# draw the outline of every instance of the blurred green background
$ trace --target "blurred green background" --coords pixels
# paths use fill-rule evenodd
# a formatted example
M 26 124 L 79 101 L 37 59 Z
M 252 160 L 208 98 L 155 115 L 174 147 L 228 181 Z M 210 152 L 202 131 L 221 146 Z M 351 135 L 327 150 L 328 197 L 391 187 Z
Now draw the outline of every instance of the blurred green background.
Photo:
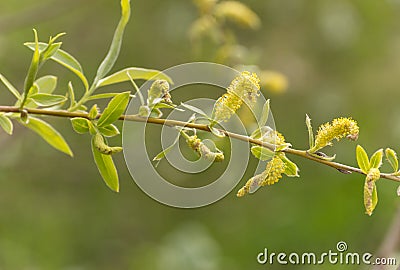
M 121 154 L 116 159 L 120 174 L 121 192 L 115 195 L 103 183 L 92 160 L 88 137 L 74 134 L 67 119 L 48 120 L 63 133 L 74 151 L 75 157 L 71 159 L 51 148 L 37 136 L 22 128 L 17 128 L 12 138 L 0 132 L 0 269 L 227 269 L 282 269 L 288 266 L 258 264 L 255 256 L 265 248 L 275 252 L 323 252 L 335 249 L 337 241 L 346 241 L 350 251 L 376 253 L 389 227 L 399 203 L 394 182 L 380 180 L 378 184 L 379 203 L 372 217 L 365 216 L 362 199 L 363 177 L 359 175 L 344 175 L 330 168 L 294 157 L 301 170 L 299 179 L 284 178 L 276 185 L 260 190 L 254 195 L 239 199 L 235 195 L 237 188 L 217 203 L 198 209 L 177 209 L 161 205 L 144 194 L 131 179 Z M 244 0 L 261 17 L 262 27 L 255 31 L 236 29 L 241 44 L 258 51 L 260 67 L 282 72 L 288 77 L 290 85 L 285 94 L 264 93 L 270 98 L 277 128 L 297 148 L 306 149 L 308 140 L 304 121 L 306 112 L 310 115 L 315 127 L 338 116 L 350 116 L 357 119 L 361 128 L 359 142 L 371 153 L 380 147 L 392 147 L 399 151 L 400 125 L 399 93 L 400 79 L 400 0 L 322 0 L 316 1 Z M 59 32 L 68 32 L 63 39 L 63 48 L 75 56 L 82 64 L 88 77 L 93 78 L 97 67 L 107 50 L 119 17 L 119 0 L 21 1 L 0 1 L 0 72 L 21 89 L 32 53 L 21 44 L 33 39 L 32 28 L 37 28 L 42 41 Z M 132 0 L 132 18 L 127 28 L 120 58 L 114 70 L 129 66 L 162 69 L 194 60 L 192 47 L 187 34 L 190 25 L 198 16 L 195 6 L 188 0 Z M 327 152 L 337 154 L 337 161 L 355 165 L 355 143 L 343 140 Z M 40 73 L 60 75 L 58 92 L 64 92 L 69 79 L 80 84 L 68 71 L 51 63 Z M 355 266 L 289 266 L 295 269 L 361 269 Z M 0 86 L 0 105 L 9 105 L 14 101 L 4 88 Z M 109 89 L 121 91 L 130 87 L 123 84 Z

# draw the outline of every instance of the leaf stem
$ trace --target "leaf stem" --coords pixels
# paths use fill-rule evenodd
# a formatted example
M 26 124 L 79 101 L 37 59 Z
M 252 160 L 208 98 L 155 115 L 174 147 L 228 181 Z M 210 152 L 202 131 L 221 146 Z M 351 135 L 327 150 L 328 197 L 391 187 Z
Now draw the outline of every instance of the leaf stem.
M 208 132 L 211 132 L 210 128 L 205 124 L 201 124 L 191 123 L 175 120 L 155 118 L 145 118 L 138 115 L 120 115 L 119 120 L 139 122 L 144 122 L 174 127 L 178 126 L 192 128 Z M 293 155 L 326 165 L 335 169 L 352 172 L 365 175 L 365 173 L 361 171 L 361 169 L 343 164 L 322 159 L 307 153 L 307 151 L 290 148 L 288 148 L 281 151 Z M 65 110 L 51 110 L 32 108 L 25 108 L 28 114 L 42 115 L 58 117 L 71 118 L 80 117 L 90 119 L 89 114 L 85 112 L 73 112 Z M 243 141 L 262 146 L 271 150 L 274 151 L 275 145 L 251 138 L 248 136 L 235 133 L 224 130 L 218 130 L 230 138 L 231 138 Z M 20 113 L 19 107 L 11 106 L 0 106 L 0 112 L 11 113 Z M 387 173 L 381 173 L 379 177 L 398 182 L 400 182 L 400 177 Z M 98 118 L 102 117 L 100 113 L 97 117 Z

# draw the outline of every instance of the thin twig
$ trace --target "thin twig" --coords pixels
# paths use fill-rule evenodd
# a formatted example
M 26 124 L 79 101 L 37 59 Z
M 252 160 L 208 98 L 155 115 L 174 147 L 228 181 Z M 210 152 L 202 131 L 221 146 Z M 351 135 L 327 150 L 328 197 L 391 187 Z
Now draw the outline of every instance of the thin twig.
M 118 120 L 122 120 L 138 122 L 144 122 L 163 125 L 172 127 L 176 126 L 187 127 L 208 132 L 211 132 L 208 126 L 204 124 L 189 123 L 181 121 L 156 118 L 147 118 L 136 115 L 122 115 Z M 352 172 L 366 175 L 358 168 L 357 168 L 343 164 L 322 159 L 316 157 L 308 154 L 307 151 L 290 148 L 282 150 L 282 151 L 288 154 L 299 156 L 331 167 L 340 170 Z M 88 113 L 84 112 L 71 112 L 64 110 L 51 110 L 31 108 L 25 108 L 28 114 L 42 115 L 71 118 L 80 117 L 90 119 Z M 229 137 L 254 144 L 259 145 L 274 151 L 275 145 L 251 138 L 247 136 L 223 130 L 219 130 Z M 18 107 L 10 106 L 0 106 L 0 112 L 16 113 L 20 113 L 20 109 Z M 381 178 L 389 179 L 396 182 L 400 182 L 400 177 L 385 173 L 380 173 Z

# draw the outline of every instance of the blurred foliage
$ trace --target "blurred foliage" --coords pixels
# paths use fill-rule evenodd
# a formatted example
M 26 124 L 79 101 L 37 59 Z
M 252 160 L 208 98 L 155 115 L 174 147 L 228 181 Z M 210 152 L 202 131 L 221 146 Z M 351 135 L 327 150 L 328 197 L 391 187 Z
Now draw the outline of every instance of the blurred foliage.
M 73 159 L 69 159 L 48 147 L 40 138 L 26 135 L 25 131 L 17 128 L 13 137 L 0 133 L 0 180 L 1 184 L 0 199 L 2 207 L 0 218 L 0 267 L 6 269 L 265 269 L 256 263 L 256 255 L 266 247 L 275 251 L 324 251 L 334 248 L 338 240 L 346 241 L 352 251 L 376 253 L 396 209 L 395 184 L 389 181 L 380 182 L 380 206 L 385 205 L 371 217 L 365 216 L 360 198 L 365 180 L 358 175 L 342 175 L 329 168 L 293 158 L 301 167 L 302 178 L 285 180 L 253 196 L 237 200 L 234 191 L 222 200 L 210 206 L 189 210 L 166 207 L 148 197 L 133 183 L 127 170 L 120 171 L 121 191 L 117 196 L 101 185 L 95 165 L 88 162 L 91 157 L 89 143 L 70 131 L 70 127 L 63 120 L 49 119 L 68 140 L 72 149 L 80 149 Z M 278 128 L 290 142 L 305 149 L 308 143 L 304 120 L 305 112 L 311 115 L 315 126 L 338 116 L 352 116 L 361 126 L 359 141 L 369 153 L 382 146 L 399 145 L 400 127 L 399 91 L 400 43 L 397 26 L 400 22 L 400 4 L 399 0 L 371 1 L 328 0 L 312 1 L 247 0 L 243 2 L 259 15 L 262 27 L 255 31 L 237 29 L 237 35 L 246 48 L 257 47 L 260 52 L 258 61 L 272 70 L 278 70 L 287 76 L 291 84 L 284 95 L 272 95 L 272 109 Z M 119 1 L 103 0 L 72 1 L 46 0 L 40 1 L 23 0 L 0 2 L 0 71 L 21 88 L 31 52 L 21 44 L 31 38 L 33 26 L 45 37 L 63 31 L 68 33 L 63 46 L 81 61 L 89 78 L 94 78 L 97 66 L 107 51 L 112 32 L 119 14 Z M 132 1 L 132 17 L 115 71 L 130 65 L 161 69 L 192 60 L 192 48 L 187 36 L 188 27 L 198 17 L 196 7 L 186 0 L 152 1 Z M 337 145 L 338 161 L 355 165 L 355 144 L 343 141 Z M 51 63 L 43 72 L 60 74 L 60 85 L 66 85 L 69 80 L 78 83 L 73 75 Z M 7 104 L 13 99 L 6 91 L 0 91 L 1 104 Z M 299 267 L 294 269 L 337 269 L 337 266 Z M 207 97 L 216 95 L 214 89 L 200 93 Z M 115 160 L 121 170 L 125 164 L 121 156 Z M 282 269 L 278 264 L 268 269 Z

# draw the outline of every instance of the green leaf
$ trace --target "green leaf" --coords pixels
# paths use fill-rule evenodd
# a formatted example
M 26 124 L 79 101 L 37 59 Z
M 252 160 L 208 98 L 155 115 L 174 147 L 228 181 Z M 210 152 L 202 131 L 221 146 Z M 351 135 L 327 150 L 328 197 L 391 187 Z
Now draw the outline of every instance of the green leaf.
M 370 160 L 370 168 L 377 168 L 377 169 L 382 165 L 383 153 L 383 149 L 379 149 L 373 154 Z
M 75 96 L 75 94 L 73 86 L 71 80 L 68 84 L 68 91 L 70 102 L 70 107 L 68 108 L 71 108 L 76 105 Z
M 213 135 L 218 136 L 216 137 L 222 138 L 226 136 L 224 132 L 221 130 L 211 126 L 210 124 L 208 127 Z
M 313 130 L 310 117 L 306 114 L 306 125 L 308 130 L 309 142 L 309 146 L 310 148 L 308 149 L 312 149 L 313 148 L 315 143 L 314 141 L 314 137 Z
M 120 134 L 119 130 L 118 129 L 115 125 L 111 124 L 110 125 L 104 126 L 99 126 L 98 129 L 101 134 L 107 137 L 112 137 Z
M 119 192 L 119 183 L 118 174 L 114 163 L 111 155 L 106 155 L 99 152 L 96 148 L 94 144 L 94 137 L 96 136 L 93 136 L 92 141 L 92 151 L 94 159 L 94 160 L 101 175 L 104 181 L 108 187 L 112 190 L 116 192 Z
M 121 0 L 121 18 L 117 27 L 114 33 L 114 36 L 110 47 L 108 52 L 106 56 L 100 65 L 97 71 L 96 77 L 95 77 L 94 81 L 97 87 L 100 79 L 104 78 L 105 75 L 111 70 L 115 63 L 119 55 L 124 33 L 125 27 L 129 20 L 130 16 L 130 0 Z
M 108 125 L 113 123 L 114 122 L 122 115 L 126 108 L 128 104 L 129 100 L 130 92 L 124 92 L 115 96 L 108 104 L 108 105 L 99 119 L 97 123 L 99 127 Z
M 48 75 L 46 76 L 44 76 L 36 80 L 35 83 L 37 86 L 38 90 L 40 93 L 51 94 L 53 93 L 57 85 L 57 78 L 56 76 Z
M 393 149 L 387 148 L 386 147 L 385 152 L 386 158 L 390 164 L 394 171 L 395 172 L 397 172 L 399 169 L 399 165 L 397 156 L 396 152 Z
M 97 105 L 98 104 L 94 104 L 90 110 L 88 116 L 91 119 L 96 119 L 99 113 L 99 109 Z
M 270 109 L 270 101 L 268 98 L 265 103 L 263 107 L 262 114 L 260 120 L 258 124 L 260 126 L 265 126 L 268 120 Z
M 91 123 L 90 120 L 86 119 L 87 118 L 75 117 L 77 118 L 72 118 L 71 121 L 72 126 L 76 133 L 83 134 L 89 132 L 90 127 Z
M 366 174 L 368 174 L 369 169 L 371 168 L 368 156 L 366 152 L 362 146 L 358 145 L 357 144 L 356 153 L 356 157 L 359 168 Z
M 173 104 L 170 104 L 161 102 L 159 103 L 158 103 L 151 107 L 154 108 L 160 109 L 165 108 L 170 109 L 174 109 L 178 111 L 185 111 L 183 110 L 175 107 L 177 106 Z
M 179 138 L 181 134 L 181 131 L 177 136 L 174 142 L 168 147 L 162 151 L 153 158 L 153 161 L 157 161 L 157 162 L 155 166 L 157 166 L 160 160 L 162 160 L 173 148 L 179 140 Z
M 89 100 L 105 99 L 112 98 L 119 94 L 120 93 L 101 93 L 103 94 L 98 94 L 90 96 L 88 99 Z
M 39 135 L 49 144 L 56 149 L 71 156 L 73 156 L 73 154 L 70 148 L 60 133 L 56 130 L 49 124 L 42 120 L 34 117 L 29 117 L 29 121 L 27 123 L 23 123 L 24 125 Z
M 251 149 L 252 154 L 258 159 L 265 161 L 271 159 L 275 154 L 274 152 L 264 147 L 260 146 L 256 145 L 258 146 L 252 146 Z
M 117 72 L 111 75 L 100 80 L 99 81 L 97 86 L 99 87 L 117 83 L 124 82 L 130 80 L 129 76 L 133 79 L 153 80 L 162 79 L 167 81 L 172 84 L 172 80 L 171 78 L 160 71 L 152 69 L 138 68 L 134 67 L 130 67 Z
M 181 106 L 185 107 L 185 108 L 190 110 L 191 111 L 192 111 L 210 120 L 212 119 L 204 112 L 204 111 L 199 108 L 185 103 L 181 103 Z
M 30 91 L 36 78 L 39 67 L 39 63 L 40 55 L 38 39 L 37 31 L 33 28 L 35 40 L 34 45 L 34 51 L 29 69 L 27 75 L 25 79 L 24 90 L 24 94 L 19 108 L 23 108 L 24 106 Z
M 0 79 L 9 91 L 19 100 L 20 100 L 21 96 L 17 89 L 1 74 L 0 75 Z
M 290 160 L 284 155 L 281 155 L 279 156 L 284 163 L 285 165 L 285 175 L 289 176 L 290 177 L 299 177 L 299 171 L 300 171 L 296 164 Z
M 30 97 L 35 104 L 42 107 L 50 107 L 61 103 L 66 101 L 67 99 L 65 96 L 49 94 L 41 93 L 37 94 L 35 94 L 30 96 Z
M 86 92 L 89 88 L 89 85 L 87 80 L 85 76 L 84 75 L 83 70 L 79 62 L 71 55 L 63 50 L 59 49 L 51 56 L 52 60 L 65 67 L 71 71 L 80 78 L 80 79 L 84 85 Z M 47 46 L 49 44 L 45 43 L 39 42 L 39 51 L 43 51 Z M 31 49 L 35 49 L 35 43 L 28 42 L 28 43 L 23 44 L 26 46 Z
M 0 114 L 0 125 L 7 134 L 12 135 L 13 131 L 13 124 L 11 120 L 6 116 L 4 114 Z

